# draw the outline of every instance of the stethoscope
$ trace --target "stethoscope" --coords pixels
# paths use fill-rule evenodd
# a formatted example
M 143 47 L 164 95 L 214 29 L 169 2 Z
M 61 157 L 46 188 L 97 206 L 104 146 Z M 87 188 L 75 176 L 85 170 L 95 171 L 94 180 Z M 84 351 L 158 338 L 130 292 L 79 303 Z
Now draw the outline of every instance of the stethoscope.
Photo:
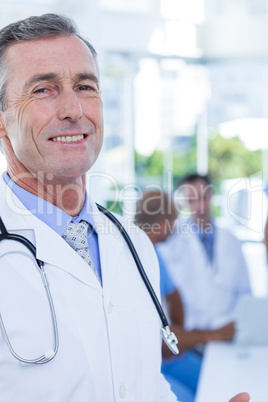
M 6 331 L 1 314 L 0 315 L 0 327 L 8 347 L 14 357 L 24 364 L 43 364 L 48 362 L 54 358 L 58 351 L 59 345 L 59 339 L 57 321 L 53 301 L 50 290 L 44 267 L 44 262 L 36 258 L 36 247 L 26 238 L 20 235 L 10 233 L 9 234 L 0 216 L 0 228 L 1 232 L 0 236 L 0 240 L 11 240 L 20 242 L 31 252 L 35 259 L 38 270 L 41 276 L 43 285 L 44 285 L 49 305 L 52 319 L 54 336 L 54 348 L 46 352 L 46 353 L 35 359 L 27 359 L 20 356 L 14 351 Z M 174 354 L 178 354 L 179 352 L 177 345 L 178 341 L 174 333 L 170 331 L 167 318 L 143 267 L 134 245 L 125 229 L 118 219 L 105 208 L 97 204 L 98 209 L 113 222 L 120 232 L 125 240 L 134 259 L 139 272 L 145 285 L 156 308 L 163 325 L 160 331 L 163 339 L 168 347 Z

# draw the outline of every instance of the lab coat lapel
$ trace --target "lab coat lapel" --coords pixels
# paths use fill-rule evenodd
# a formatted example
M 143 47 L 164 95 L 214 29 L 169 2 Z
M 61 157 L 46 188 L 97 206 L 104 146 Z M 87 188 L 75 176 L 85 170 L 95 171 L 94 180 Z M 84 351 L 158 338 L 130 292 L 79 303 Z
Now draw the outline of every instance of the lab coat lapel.
M 113 279 L 116 272 L 124 262 L 122 261 L 123 255 L 123 249 L 125 244 L 121 234 L 112 222 L 102 213 L 98 211 L 96 204 L 92 205 L 92 209 L 94 220 L 98 234 L 101 268 L 102 272 L 103 288 L 105 292 L 106 297 L 109 297 L 112 287 L 113 283 Z
M 91 269 L 71 247 L 51 228 L 28 211 L 6 185 L 2 179 L 0 195 L 0 214 L 8 231 L 16 233 L 26 237 L 36 246 L 37 254 L 37 258 L 44 262 L 63 270 L 80 280 L 91 287 L 102 293 L 102 287 Z
M 93 271 L 89 266 L 59 235 L 46 225 L 42 224 L 46 227 L 35 227 L 35 230 L 37 253 L 38 258 L 67 272 L 86 284 L 102 293 L 102 288 Z

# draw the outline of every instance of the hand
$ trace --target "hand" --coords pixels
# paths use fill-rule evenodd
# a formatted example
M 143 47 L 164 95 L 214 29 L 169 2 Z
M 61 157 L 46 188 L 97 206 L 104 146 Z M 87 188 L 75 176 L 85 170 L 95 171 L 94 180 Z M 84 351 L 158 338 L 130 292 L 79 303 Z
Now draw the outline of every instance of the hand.
M 212 336 L 214 339 L 212 340 L 225 341 L 230 341 L 233 339 L 235 332 L 235 326 L 234 322 L 232 322 L 216 330 L 212 331 Z
M 250 397 L 248 393 L 244 392 L 242 393 L 240 393 L 232 398 L 231 398 L 229 402 L 248 402 L 250 401 Z

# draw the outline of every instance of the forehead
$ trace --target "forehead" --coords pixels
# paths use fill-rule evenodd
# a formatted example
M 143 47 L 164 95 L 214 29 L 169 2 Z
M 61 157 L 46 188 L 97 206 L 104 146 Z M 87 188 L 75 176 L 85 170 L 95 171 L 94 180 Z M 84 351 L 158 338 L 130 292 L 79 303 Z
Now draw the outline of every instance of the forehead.
M 23 81 L 35 74 L 50 73 L 54 73 L 62 75 L 69 74 L 75 74 L 83 72 L 90 72 L 98 77 L 98 72 L 96 64 L 90 50 L 82 40 L 73 35 L 68 37 L 47 38 L 13 44 L 7 50 L 6 57 L 7 65 L 11 72 L 10 78 L 16 78 L 17 81 Z
M 205 180 L 199 179 L 193 182 L 184 184 L 183 186 L 183 190 L 184 194 L 191 195 L 202 195 L 207 194 L 208 191 L 211 191 L 211 186 L 210 186 L 204 181 Z

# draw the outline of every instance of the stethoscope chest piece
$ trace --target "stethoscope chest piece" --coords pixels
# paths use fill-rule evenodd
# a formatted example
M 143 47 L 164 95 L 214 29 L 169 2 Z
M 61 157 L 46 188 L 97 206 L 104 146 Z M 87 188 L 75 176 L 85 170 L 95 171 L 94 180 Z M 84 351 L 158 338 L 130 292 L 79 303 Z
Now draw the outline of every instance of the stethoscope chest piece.
M 178 342 L 178 340 L 176 336 L 172 331 L 171 333 L 169 326 L 164 327 L 166 328 L 161 328 L 161 334 L 163 339 L 167 346 L 171 351 L 172 353 L 176 355 L 179 354 L 179 350 L 177 346 Z

